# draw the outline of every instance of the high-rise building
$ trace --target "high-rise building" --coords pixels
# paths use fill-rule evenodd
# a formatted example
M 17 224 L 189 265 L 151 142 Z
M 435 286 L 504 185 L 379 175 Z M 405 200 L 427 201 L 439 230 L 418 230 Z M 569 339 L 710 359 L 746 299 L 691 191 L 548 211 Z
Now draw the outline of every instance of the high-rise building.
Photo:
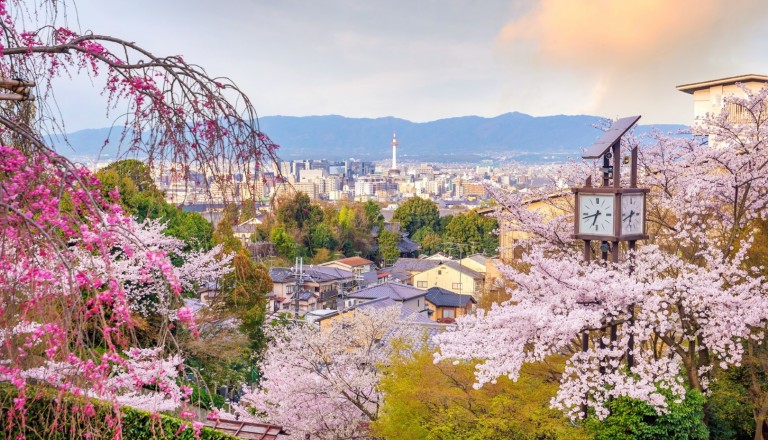
M 397 167 L 396 152 L 398 143 L 396 139 L 396 134 L 397 133 L 393 132 L 392 149 L 392 165 L 391 169 L 396 171 Z

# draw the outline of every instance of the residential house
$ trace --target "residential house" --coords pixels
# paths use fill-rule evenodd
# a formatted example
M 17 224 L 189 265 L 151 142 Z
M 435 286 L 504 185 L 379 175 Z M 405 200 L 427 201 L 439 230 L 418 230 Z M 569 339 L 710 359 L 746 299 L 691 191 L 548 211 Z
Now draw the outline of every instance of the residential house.
M 396 300 L 387 296 L 383 296 L 378 298 L 366 301 L 346 309 L 324 314 L 315 318 L 314 322 L 318 325 L 321 331 L 325 331 L 332 327 L 332 323 L 350 316 L 350 314 L 358 310 L 379 310 L 394 306 L 401 305 L 401 318 L 398 323 L 404 325 L 412 325 L 417 326 L 422 329 L 426 338 L 416 340 L 416 350 L 424 343 L 435 349 L 432 343 L 432 338 L 438 334 L 442 333 L 449 325 L 435 322 L 428 317 L 428 310 L 424 310 L 418 311 L 406 306 L 402 306 L 402 302 Z M 381 335 L 382 342 L 387 339 L 387 335 Z
M 484 274 L 486 272 L 487 262 L 489 258 L 482 254 L 475 254 L 466 257 L 460 260 L 460 264 L 469 268 L 477 272 Z
M 353 256 L 324 263 L 319 266 L 334 267 L 352 272 L 356 274 L 362 274 L 374 270 L 375 266 L 374 262 L 358 256 Z
M 399 258 L 389 270 L 390 274 L 400 279 L 404 279 L 407 284 L 413 285 L 413 277 L 418 274 L 430 269 L 440 264 L 442 260 L 410 258 Z M 404 276 L 398 276 L 395 274 L 401 274 Z
M 458 294 L 439 287 L 428 288 L 426 297 L 427 305 L 432 312 L 430 318 L 435 321 L 448 323 L 462 316 L 464 316 L 472 312 L 477 302 L 472 295 Z
M 369 300 L 387 297 L 411 309 L 418 311 L 426 308 L 425 300 L 426 290 L 418 289 L 408 285 L 391 282 L 387 282 L 382 284 L 362 289 L 348 294 L 346 297 L 345 307 L 352 307 Z
M 257 216 L 242 222 L 232 227 L 233 236 L 239 239 L 246 244 L 251 242 L 251 238 L 256 232 L 258 226 L 262 224 L 262 220 L 263 216 Z
M 433 287 L 440 287 L 456 293 L 474 295 L 478 295 L 482 292 L 484 285 L 484 274 L 476 271 L 458 262 L 447 260 L 445 261 L 439 261 L 439 264 L 423 272 L 414 275 L 413 280 L 414 284 L 417 288 L 426 289 Z
M 270 295 L 269 311 L 273 313 L 281 311 L 294 312 L 297 299 L 299 304 L 299 313 L 302 317 L 306 312 L 319 309 L 336 308 L 338 299 L 341 293 L 351 289 L 355 281 L 355 275 L 349 271 L 332 267 L 314 266 L 304 266 L 301 278 L 293 268 L 270 268 L 270 276 L 273 282 L 273 290 Z

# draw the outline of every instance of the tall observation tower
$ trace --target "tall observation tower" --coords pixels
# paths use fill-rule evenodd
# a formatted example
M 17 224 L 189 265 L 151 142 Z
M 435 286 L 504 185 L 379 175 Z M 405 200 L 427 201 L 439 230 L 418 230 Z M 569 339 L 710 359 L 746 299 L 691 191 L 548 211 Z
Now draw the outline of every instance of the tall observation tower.
M 396 132 L 393 131 L 392 148 L 392 164 L 391 169 L 396 171 L 397 167 L 396 152 L 398 143 L 396 139 Z

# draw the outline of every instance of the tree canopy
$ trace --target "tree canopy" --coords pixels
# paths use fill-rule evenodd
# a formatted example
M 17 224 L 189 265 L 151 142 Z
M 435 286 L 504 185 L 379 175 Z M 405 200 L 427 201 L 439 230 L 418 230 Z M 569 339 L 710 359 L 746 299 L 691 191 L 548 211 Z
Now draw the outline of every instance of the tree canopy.
M 403 230 L 411 236 L 417 231 L 425 226 L 434 229 L 440 218 L 437 206 L 434 202 L 418 197 L 412 197 L 404 202 L 394 211 L 392 220 L 399 222 Z

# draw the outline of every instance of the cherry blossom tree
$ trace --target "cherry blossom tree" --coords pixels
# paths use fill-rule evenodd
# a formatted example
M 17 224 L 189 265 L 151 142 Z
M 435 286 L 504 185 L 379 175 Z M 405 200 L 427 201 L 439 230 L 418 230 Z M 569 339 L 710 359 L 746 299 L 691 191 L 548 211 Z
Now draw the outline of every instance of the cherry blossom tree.
M 744 97 L 728 97 L 724 113 L 709 116 L 693 129 L 696 136 L 665 136 L 655 132 L 648 138 L 624 137 L 623 150 L 640 145 L 641 186 L 652 188 L 648 198 L 648 226 L 651 239 L 615 265 L 599 261 L 583 263 L 582 242 L 571 238 L 573 221 L 573 194 L 561 192 L 564 185 L 581 185 L 589 175 L 597 182 L 596 164 L 573 162 L 552 175 L 553 184 L 537 194 L 522 196 L 492 190 L 503 209 L 498 212 L 502 224 L 527 234 L 525 255 L 515 264 L 501 269 L 514 285 L 510 300 L 483 313 L 458 320 L 457 329 L 439 336 L 440 350 L 436 359 L 482 360 L 476 370 L 477 387 L 504 375 L 517 379 L 522 363 L 539 361 L 554 353 L 571 353 L 559 391 L 551 404 L 574 418 L 584 418 L 587 406 L 601 419 L 609 415 L 605 404 L 614 397 L 627 396 L 646 401 L 662 412 L 668 403 L 659 389 L 670 391 L 676 400 L 684 398 L 686 386 L 706 393 L 713 369 L 740 366 L 748 345 L 763 342 L 768 311 L 768 289 L 762 268 L 752 266 L 747 255 L 755 233 L 753 221 L 765 217 L 768 200 L 767 88 L 756 93 L 744 88 Z M 525 204 L 531 197 L 545 201 L 547 208 L 531 212 Z M 588 335 L 588 349 L 581 352 L 581 335 Z M 738 119 L 727 109 L 738 108 Z
M 155 410 L 178 408 L 192 391 L 178 383 L 183 364 L 173 333 L 195 327 L 190 311 L 180 306 L 179 293 L 223 272 L 228 260 L 217 257 L 217 252 L 187 254 L 181 267 L 173 267 L 168 254 L 181 252 L 180 242 L 163 235 L 158 223 L 135 224 L 116 203 L 117 190 L 106 200 L 101 194 L 100 183 L 88 171 L 56 153 L 65 146 L 52 144 L 66 131 L 65 119 L 55 107 L 55 78 L 73 76 L 100 78 L 108 111 L 117 113 L 115 127 L 122 127 L 123 152 L 143 155 L 154 169 L 170 165 L 183 176 L 196 170 L 207 174 L 227 193 L 230 175 L 241 172 L 248 182 L 254 182 L 263 163 L 274 158 L 275 145 L 260 131 L 255 110 L 245 94 L 226 78 L 211 78 L 205 70 L 177 56 L 158 56 L 128 40 L 76 29 L 70 25 L 78 22 L 73 4 L 66 0 L 27 1 L 0 0 L 0 87 L 4 89 L 0 114 L 0 152 L 0 381 L 10 381 L 21 391 L 12 408 L 3 409 L 5 434 L 25 424 L 28 383 L 43 383 L 62 391 Z M 138 346 L 135 335 L 136 319 L 142 313 L 155 313 L 161 318 L 154 346 Z M 121 417 L 116 405 L 114 425 L 119 427 Z
M 361 308 L 347 312 L 332 321 L 329 327 L 321 330 L 311 323 L 272 327 L 269 331 L 273 342 L 267 351 L 262 369 L 264 378 L 259 387 L 247 391 L 241 399 L 241 415 L 257 414 L 260 421 L 279 424 L 286 427 L 294 439 L 304 439 L 306 434 L 322 439 L 363 438 L 369 422 L 377 419 L 382 396 L 377 387 L 381 374 L 380 368 L 395 350 L 406 350 L 419 334 L 419 328 L 403 318 L 401 306 L 392 306 L 384 308 Z

